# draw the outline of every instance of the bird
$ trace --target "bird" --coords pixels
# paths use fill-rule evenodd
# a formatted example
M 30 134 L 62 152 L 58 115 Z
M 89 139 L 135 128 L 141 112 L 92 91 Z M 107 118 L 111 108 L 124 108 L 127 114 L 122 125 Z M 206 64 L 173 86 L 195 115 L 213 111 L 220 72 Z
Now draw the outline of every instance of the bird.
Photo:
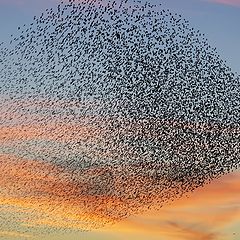
M 162 4 L 154 5 L 140 1 L 120 1 L 84 0 L 62 2 L 52 9 L 48 9 L 38 17 L 34 16 L 33 21 L 27 25 L 17 28 L 18 33 L 11 36 L 11 46 L 4 43 L 0 46 L 0 90 L 1 104 L 0 153 L 8 153 L 26 161 L 24 165 L 19 159 L 16 164 L 26 171 L 25 187 L 21 188 L 17 183 L 17 175 L 12 174 L 16 183 L 4 186 L 7 193 L 28 197 L 29 201 L 36 196 L 47 195 L 50 202 L 56 199 L 63 202 L 68 201 L 77 207 L 78 222 L 84 230 L 95 229 L 121 220 L 149 208 L 159 206 L 176 199 L 239 167 L 239 124 L 240 120 L 239 101 L 240 76 L 233 73 L 200 31 L 191 27 L 190 23 L 181 16 L 163 8 Z M 29 181 L 35 168 L 46 177 L 53 177 L 52 192 L 47 191 L 46 183 L 41 178 Z M 30 159 L 51 165 L 50 170 L 35 165 Z M 14 167 L 7 161 L 2 163 L 6 168 L 1 176 L 7 178 L 7 165 Z M 63 216 L 70 221 L 67 207 Z M 101 220 L 92 218 L 96 213 Z M 35 184 L 41 191 L 34 191 Z M 65 188 L 59 188 L 62 183 Z M 8 134 L 4 129 L 9 129 Z

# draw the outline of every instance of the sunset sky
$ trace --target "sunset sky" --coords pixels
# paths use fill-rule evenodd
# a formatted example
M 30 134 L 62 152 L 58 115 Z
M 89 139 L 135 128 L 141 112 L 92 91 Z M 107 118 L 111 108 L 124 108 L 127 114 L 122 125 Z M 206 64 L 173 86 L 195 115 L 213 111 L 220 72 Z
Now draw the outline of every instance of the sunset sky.
M 83 240 L 92 240 L 103 239 L 107 240 L 114 239 L 118 240 L 133 239 L 146 240 L 144 239 L 157 240 L 238 240 L 240 237 L 240 232 L 239 228 L 240 224 L 240 173 L 234 173 L 215 181 L 211 184 L 203 188 L 199 189 L 192 194 L 190 194 L 188 198 L 184 198 L 177 200 L 173 203 L 157 211 L 151 211 L 142 215 L 133 217 L 114 226 L 109 228 L 91 233 L 85 233 Z M 59 239 L 64 240 L 64 237 Z
M 34 152 L 36 158 L 45 153 L 39 153 L 35 145 L 32 150 L 29 143 L 42 134 L 45 138 L 41 144 L 52 144 L 47 154 L 51 154 L 51 150 L 60 146 L 66 140 L 73 140 L 69 137 L 73 131 L 77 131 L 94 138 L 95 129 L 70 126 L 62 124 L 60 128 L 56 128 L 54 133 L 48 134 L 52 126 L 50 124 L 45 126 L 35 125 L 28 125 L 20 129 L 6 126 L 0 126 L 0 189 L 4 189 L 9 183 L 9 188 L 14 192 L 19 190 L 25 196 L 29 195 L 29 199 L 25 197 L 5 195 L 4 191 L 0 192 L 0 211 L 3 218 L 0 218 L 0 239 L 7 240 L 43 239 L 42 236 L 38 237 L 40 232 L 45 232 L 44 239 L 48 240 L 126 240 L 131 239 L 146 240 L 240 240 L 240 172 L 236 171 L 214 181 L 210 184 L 156 210 L 157 206 L 147 212 L 130 217 L 113 225 L 87 232 L 78 231 L 82 226 L 80 221 L 102 221 L 97 211 L 88 216 L 81 212 L 82 199 L 75 198 L 75 186 L 62 169 L 47 162 L 41 164 L 29 155 L 25 155 L 31 159 L 27 161 L 18 154 L 26 146 Z M 211 45 L 216 47 L 220 55 L 234 71 L 240 73 L 240 31 L 238 25 L 240 21 L 240 0 L 162 0 L 163 6 L 183 15 L 193 27 L 205 34 Z M 0 41 L 8 42 L 10 35 L 16 33 L 18 26 L 31 23 L 34 15 L 38 16 L 47 8 L 57 6 L 58 0 L 0 0 Z M 0 119 L 10 119 L 15 118 L 21 121 L 21 117 L 27 117 L 16 112 L 12 115 L 8 109 L 4 109 L 0 102 Z M 70 193 L 69 201 L 59 201 L 65 192 Z M 69 133 L 58 142 L 61 131 Z M 9 109 L 17 107 L 14 102 L 9 104 Z M 50 207 L 47 199 L 50 194 L 52 198 Z M 109 201 L 110 206 L 113 200 L 106 197 L 103 201 Z M 67 208 L 67 216 L 71 222 L 66 219 L 65 212 Z M 19 144 L 18 140 L 24 140 L 24 143 Z M 155 3 L 159 0 L 148 0 Z M 45 172 L 53 172 L 46 176 Z M 40 192 L 45 193 L 39 198 Z M 111 222 L 112 219 L 103 219 Z M 14 151 L 10 148 L 14 146 Z M 47 104 L 53 105 L 58 103 Z
M 82 233 L 77 230 L 82 225 L 77 223 L 73 224 L 75 220 L 79 220 L 78 214 L 81 214 L 80 203 L 81 205 L 81 199 L 72 200 L 73 205 L 69 202 L 59 202 L 58 197 L 50 203 L 46 197 L 26 199 L 28 198 L 7 198 L 2 195 L 0 197 L 1 214 L 6 214 L 0 223 L 3 227 L 6 224 L 13 224 L 13 231 L 0 231 L 0 235 L 1 239 L 14 239 L 18 240 L 27 239 L 32 239 L 41 240 L 43 236 L 38 237 L 39 231 L 45 233 L 44 239 L 51 240 L 73 240 L 77 239 L 92 240 L 117 240 L 136 239 L 143 240 L 147 239 L 154 240 L 238 240 L 240 236 L 240 232 L 239 228 L 240 222 L 240 173 L 237 171 L 214 181 L 210 184 L 202 188 L 197 189 L 194 193 L 189 194 L 182 198 L 157 210 L 153 210 L 131 217 L 112 226 L 111 225 L 101 229 Z M 16 187 L 21 187 L 25 191 L 33 191 L 51 192 L 51 194 L 57 194 L 61 188 L 66 193 L 71 186 L 65 181 L 49 176 L 44 178 L 43 171 L 52 166 L 49 164 L 41 164 L 30 161 L 24 163 L 24 170 L 21 166 L 24 162 L 20 162 L 16 165 L 13 157 L 0 154 L 0 161 L 9 161 L 7 170 L 1 165 L 0 171 L 6 176 L 3 171 L 11 170 L 8 175 L 9 179 L 0 179 L 0 186 L 6 185 L 6 181 L 16 181 Z M 36 189 L 31 189 L 32 183 L 28 187 L 21 184 L 32 179 L 38 182 Z M 47 181 L 49 188 L 41 187 L 41 181 Z M 70 224 L 65 220 L 66 216 L 72 220 Z M 16 215 L 20 219 L 20 223 L 16 223 Z M 24 233 L 27 228 L 33 229 L 30 232 Z M 36 214 L 41 212 L 40 219 Z M 65 215 L 65 209 L 69 214 Z M 3 221 L 7 219 L 7 223 Z M 18 224 L 17 229 L 15 224 Z

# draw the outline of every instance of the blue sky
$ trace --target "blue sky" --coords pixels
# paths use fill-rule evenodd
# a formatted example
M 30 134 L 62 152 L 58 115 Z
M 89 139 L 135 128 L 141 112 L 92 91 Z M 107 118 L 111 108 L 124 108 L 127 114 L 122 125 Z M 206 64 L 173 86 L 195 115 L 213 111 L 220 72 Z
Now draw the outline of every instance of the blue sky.
M 240 28 L 238 28 L 238 24 L 240 21 L 240 0 L 232 0 L 228 1 L 224 0 L 162 0 L 163 7 L 168 8 L 175 12 L 182 14 L 187 19 L 188 19 L 193 27 L 199 30 L 206 35 L 211 45 L 216 47 L 222 59 L 227 60 L 227 65 L 231 67 L 233 72 L 238 72 L 240 75 Z M 59 1 L 55 0 L 0 0 L 0 27 L 1 31 L 0 38 L 0 42 L 9 40 L 10 35 L 16 33 L 17 27 L 31 22 L 34 15 L 38 16 L 47 8 L 56 6 Z M 159 2 L 159 0 L 148 0 L 151 2 Z

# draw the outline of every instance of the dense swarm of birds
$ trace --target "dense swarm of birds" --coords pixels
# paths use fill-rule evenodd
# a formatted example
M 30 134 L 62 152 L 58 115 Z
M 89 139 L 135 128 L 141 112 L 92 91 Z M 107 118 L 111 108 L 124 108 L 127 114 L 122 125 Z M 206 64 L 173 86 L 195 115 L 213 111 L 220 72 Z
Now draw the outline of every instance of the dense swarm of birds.
M 59 4 L 56 10 L 48 9 L 39 17 L 34 17 L 33 23 L 18 28 L 18 34 L 11 36 L 9 43 L 2 43 L 0 51 L 0 148 L 1 162 L 1 183 L 0 193 L 12 197 L 27 198 L 30 202 L 43 195 L 49 202 L 44 205 L 54 213 L 51 202 L 57 200 L 64 209 L 65 219 L 68 218 L 69 206 L 75 206 L 75 224 L 78 219 L 82 229 L 93 229 L 112 223 L 152 207 L 159 207 L 239 167 L 240 153 L 240 94 L 240 79 L 231 70 L 210 45 L 204 35 L 191 27 L 188 21 L 161 6 L 146 2 L 126 0 L 116 1 L 90 0 L 78 1 L 71 1 Z M 21 180 L 18 173 L 10 170 L 15 166 L 23 172 L 25 177 Z M 5 156 L 15 156 L 12 160 Z M 43 180 L 51 177 L 51 182 Z

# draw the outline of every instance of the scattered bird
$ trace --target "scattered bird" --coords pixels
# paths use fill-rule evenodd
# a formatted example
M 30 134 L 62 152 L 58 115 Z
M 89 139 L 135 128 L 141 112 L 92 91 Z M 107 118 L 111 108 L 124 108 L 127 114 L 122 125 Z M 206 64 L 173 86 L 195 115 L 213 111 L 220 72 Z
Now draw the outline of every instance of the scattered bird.
M 73 200 L 85 214 L 79 213 L 83 230 L 97 228 L 120 220 L 150 207 L 160 207 L 166 202 L 176 199 L 239 167 L 240 99 L 239 95 L 240 85 L 239 76 L 233 74 L 231 70 L 219 56 L 216 49 L 211 47 L 203 34 L 193 28 L 181 15 L 175 14 L 161 6 L 139 1 L 110 1 L 94 0 L 71 1 L 59 4 L 55 9 L 48 9 L 39 17 L 35 16 L 32 23 L 18 28 L 18 34 L 10 36 L 11 46 L 4 42 L 0 50 L 0 96 L 1 100 L 0 133 L 0 154 L 9 154 L 30 162 L 33 158 L 37 162 L 52 164 L 52 171 L 45 172 L 45 176 L 56 176 L 69 183 L 63 193 L 53 185 L 54 192 L 35 191 L 32 187 L 34 183 L 44 190 L 44 183 L 30 180 L 31 172 L 21 188 L 15 187 L 17 176 L 10 183 L 0 187 L 10 195 L 30 197 L 47 195 L 50 209 L 52 200 L 58 198 L 60 202 Z M 101 221 L 84 217 L 98 214 Z M 6 177 L 9 171 L 5 171 L 1 177 Z M 68 208 L 66 207 L 66 219 L 68 216 Z

